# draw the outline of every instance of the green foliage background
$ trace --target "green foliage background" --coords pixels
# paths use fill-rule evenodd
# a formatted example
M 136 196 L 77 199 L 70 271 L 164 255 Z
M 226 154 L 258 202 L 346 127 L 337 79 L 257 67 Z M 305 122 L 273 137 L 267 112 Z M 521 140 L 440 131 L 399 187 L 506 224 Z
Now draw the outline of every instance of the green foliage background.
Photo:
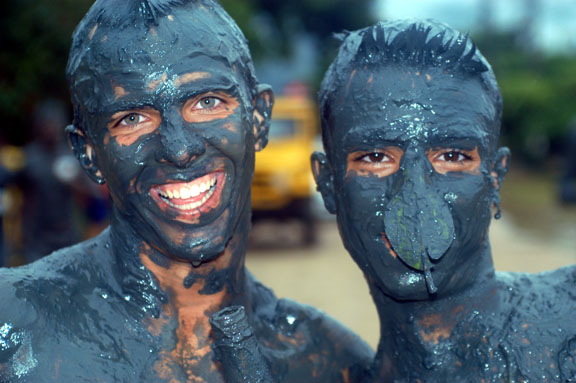
M 0 112 L 3 122 L 1 133 L 11 144 L 21 144 L 29 138 L 30 115 L 36 102 L 48 97 L 68 100 L 68 95 L 64 72 L 73 29 L 91 5 L 92 0 L 3 0 L 0 15 Z
M 475 41 L 492 65 L 497 77 L 504 101 L 503 132 L 503 142 L 512 148 L 514 157 L 530 165 L 545 165 L 548 160 L 563 151 L 571 149 L 564 147 L 564 140 L 572 123 L 576 117 L 576 55 L 567 55 L 547 56 L 538 51 L 523 49 L 518 42 L 520 37 L 517 32 L 477 35 Z

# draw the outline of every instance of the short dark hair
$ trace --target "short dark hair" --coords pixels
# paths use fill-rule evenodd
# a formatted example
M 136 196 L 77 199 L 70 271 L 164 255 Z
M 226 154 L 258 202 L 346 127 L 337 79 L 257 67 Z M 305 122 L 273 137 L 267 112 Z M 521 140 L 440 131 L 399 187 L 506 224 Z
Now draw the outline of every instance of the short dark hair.
M 158 25 L 161 19 L 183 9 L 194 7 L 202 8 L 221 21 L 225 36 L 219 35 L 214 37 L 218 41 L 213 51 L 229 53 L 230 57 L 228 64 L 236 70 L 246 81 L 251 97 L 256 96 L 258 83 L 247 40 L 235 22 L 215 0 L 96 0 L 75 30 L 66 71 L 74 112 L 75 125 L 82 128 L 85 109 L 90 109 L 85 98 L 77 89 L 82 82 L 97 81 L 98 71 L 91 66 L 91 59 L 95 57 L 106 66 L 106 59 L 112 63 L 145 58 L 147 55 L 135 55 L 130 44 L 116 45 L 107 48 L 109 57 L 103 57 L 102 50 L 106 41 L 110 46 L 107 34 L 122 34 L 124 30 L 148 31 Z M 170 38 L 175 42 L 182 38 L 173 33 Z M 190 44 L 191 48 L 199 42 L 191 40 Z M 138 44 L 134 40 L 131 45 Z
M 499 134 L 502 111 L 502 98 L 493 72 L 490 65 L 469 37 L 444 24 L 431 20 L 397 20 L 399 21 L 380 22 L 373 26 L 352 32 L 346 32 L 336 36 L 342 41 L 337 57 L 330 66 L 322 82 L 319 97 L 324 147 L 327 149 L 329 129 L 328 120 L 334 93 L 343 86 L 349 75 L 355 68 L 368 68 L 372 66 L 405 66 L 420 70 L 436 67 L 448 74 L 457 74 L 467 77 L 478 78 L 494 101 L 495 111 L 495 133 Z

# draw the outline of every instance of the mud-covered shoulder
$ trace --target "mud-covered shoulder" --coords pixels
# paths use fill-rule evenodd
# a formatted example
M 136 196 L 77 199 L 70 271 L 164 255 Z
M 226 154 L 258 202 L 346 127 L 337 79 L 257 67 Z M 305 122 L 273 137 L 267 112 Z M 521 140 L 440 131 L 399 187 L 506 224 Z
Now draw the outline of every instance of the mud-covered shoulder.
M 20 347 L 23 334 L 28 329 L 33 327 L 38 316 L 36 311 L 30 303 L 18 296 L 16 285 L 20 280 L 21 276 L 15 269 L 2 268 L 0 271 L 0 378 L 3 376 L 2 371 L 6 369 L 2 366 L 7 363 Z
M 0 382 L 16 382 L 15 378 L 20 371 L 24 375 L 29 367 L 33 366 L 29 362 L 27 356 L 32 336 L 31 331 L 32 333 L 39 316 L 32 304 L 19 296 L 17 286 L 27 275 L 19 270 L 4 268 L 0 270 Z
M 526 378 L 537 377 L 539 381 L 570 381 L 576 377 L 576 323 L 574 314 L 576 310 L 576 266 L 571 266 L 537 274 L 507 273 L 499 274 L 499 281 L 507 293 L 504 302 L 507 309 L 507 317 L 502 327 L 507 329 L 502 340 L 506 349 L 511 351 L 508 357 L 513 367 L 517 369 L 517 374 Z
M 523 316 L 549 321 L 559 321 L 567 316 L 572 316 L 576 307 L 576 266 L 570 266 L 536 274 L 522 273 L 497 273 L 501 291 L 506 291 L 505 303 Z M 576 329 L 576 320 L 564 325 Z
M 31 305 L 38 311 L 53 309 L 57 306 L 69 306 L 64 302 L 58 302 L 58 295 L 76 294 L 90 287 L 108 271 L 106 267 L 107 258 L 102 250 L 104 246 L 100 244 L 104 239 L 100 236 L 70 247 L 61 249 L 31 264 L 15 268 L 2 270 L 1 278 L 7 299 L 24 301 Z
M 261 321 L 257 332 L 261 345 L 264 346 L 265 352 L 277 368 L 279 382 L 296 382 L 303 376 L 313 377 L 309 382 L 359 382 L 361 378 L 366 377 L 375 353 L 370 346 L 358 336 L 334 319 L 316 308 L 287 299 L 277 299 L 269 289 L 258 284 L 257 289 L 259 298 L 253 314 Z
M 46 319 L 50 312 L 61 309 L 70 309 L 70 303 L 69 296 L 78 292 L 78 281 L 87 278 L 89 259 L 96 256 L 92 250 L 97 239 L 93 239 L 77 245 L 59 250 L 31 264 L 13 268 L 0 268 L 0 328 L 4 329 L 0 334 L 0 338 L 4 338 L 4 348 L 8 348 L 6 338 L 16 332 L 37 329 L 40 323 Z M 0 342 L 0 353 L 3 346 Z
M 52 347 L 62 339 L 61 334 L 72 331 L 71 326 L 82 326 L 81 316 L 74 313 L 86 312 L 86 305 L 82 305 L 82 295 L 94 289 L 95 275 L 101 272 L 102 267 L 94 258 L 99 256 L 96 250 L 101 239 L 97 238 L 77 245 L 59 250 L 31 264 L 14 268 L 4 268 L 0 270 L 0 382 L 19 382 L 20 378 L 27 379 L 37 370 L 42 362 L 38 357 L 38 352 L 44 349 L 44 344 Z

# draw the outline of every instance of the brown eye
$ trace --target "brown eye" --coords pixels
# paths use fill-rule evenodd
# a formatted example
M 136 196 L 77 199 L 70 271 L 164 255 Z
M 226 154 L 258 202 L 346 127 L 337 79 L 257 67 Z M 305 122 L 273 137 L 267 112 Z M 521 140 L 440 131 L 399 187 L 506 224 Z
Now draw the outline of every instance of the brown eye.
M 476 173 L 481 165 L 481 159 L 477 147 L 472 150 L 467 150 L 447 148 L 439 148 L 437 149 L 432 149 L 427 152 L 427 156 L 430 162 L 436 171 L 441 174 L 446 174 L 452 172 L 461 172 Z
M 445 153 L 441 155 L 439 159 L 443 161 L 452 162 L 460 162 L 472 159 L 468 156 L 460 152 L 456 151 L 451 151 Z
M 359 160 L 362 161 L 370 163 L 378 163 L 383 162 L 390 159 L 383 153 L 379 152 L 373 152 L 375 153 L 370 153 L 361 157 Z
M 354 174 L 362 176 L 368 176 L 385 177 L 394 173 L 399 169 L 400 162 L 403 155 L 403 150 L 397 147 L 386 147 L 374 149 L 371 151 L 357 151 L 349 153 L 347 159 L 347 174 Z

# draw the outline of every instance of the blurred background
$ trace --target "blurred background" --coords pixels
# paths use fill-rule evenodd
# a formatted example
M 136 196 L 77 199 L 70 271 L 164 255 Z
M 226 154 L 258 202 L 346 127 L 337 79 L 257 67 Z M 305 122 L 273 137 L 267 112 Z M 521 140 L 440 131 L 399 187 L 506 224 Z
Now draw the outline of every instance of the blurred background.
M 333 218 L 326 214 L 312 184 L 308 159 L 311 151 L 321 149 L 315 96 L 322 77 L 338 46 L 333 33 L 361 28 L 384 18 L 436 18 L 470 34 L 496 71 L 505 102 L 502 144 L 511 147 L 513 154 L 512 168 L 502 190 L 503 219 L 492 224 L 492 244 L 498 270 L 534 272 L 576 263 L 576 2 L 570 0 L 312 0 L 220 0 L 243 30 L 250 44 L 259 79 L 272 85 L 278 97 L 269 147 L 258 155 L 253 191 L 254 223 L 247 265 L 255 275 L 279 294 L 320 308 L 347 324 L 375 346 L 378 338 L 377 318 L 363 278 L 342 247 Z M 64 72 L 73 29 L 91 4 L 92 0 L 3 0 L 0 9 L 0 114 L 3 122 L 0 132 L 0 209 L 2 228 L 0 265 L 15 266 L 34 260 L 52 250 L 97 234 L 108 222 L 106 190 L 87 181 L 63 142 L 63 128 L 72 120 Z

